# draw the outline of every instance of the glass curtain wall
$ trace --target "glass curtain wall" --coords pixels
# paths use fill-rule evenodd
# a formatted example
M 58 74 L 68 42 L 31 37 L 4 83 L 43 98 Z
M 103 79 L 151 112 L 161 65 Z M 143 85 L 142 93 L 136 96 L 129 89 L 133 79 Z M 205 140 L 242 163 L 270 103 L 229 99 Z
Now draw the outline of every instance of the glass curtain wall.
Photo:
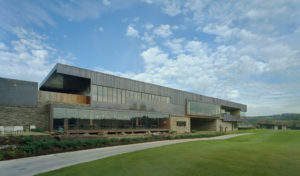
M 108 103 L 121 104 L 126 104 L 126 100 L 133 100 L 150 101 L 155 102 L 170 103 L 170 97 L 161 96 L 138 92 L 113 88 L 106 87 L 102 86 L 92 85 L 91 90 L 92 101 Z
M 121 129 L 169 129 L 169 114 L 146 113 L 136 112 L 114 111 L 85 110 L 81 109 L 63 108 L 54 108 L 53 110 L 54 126 L 54 130 L 57 130 L 61 128 L 65 129 L 67 122 L 68 130 L 88 130 Z
M 220 114 L 221 109 L 219 105 L 210 104 L 199 102 L 192 101 L 188 101 L 187 104 L 187 114 L 190 115 L 200 115 L 215 116 L 219 116 Z

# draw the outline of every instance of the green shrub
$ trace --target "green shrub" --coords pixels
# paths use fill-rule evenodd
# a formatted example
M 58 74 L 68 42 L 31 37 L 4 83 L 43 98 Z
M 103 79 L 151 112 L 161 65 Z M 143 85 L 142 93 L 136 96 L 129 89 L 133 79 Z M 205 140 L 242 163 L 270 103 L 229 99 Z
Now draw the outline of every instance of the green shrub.
M 131 139 L 134 141 L 140 142 L 144 141 L 144 138 L 143 137 L 136 137 Z
M 132 142 L 132 139 L 130 138 L 121 138 L 120 141 L 124 143 L 128 143 Z
M 121 141 L 117 138 L 111 138 L 109 139 L 111 143 L 115 143 Z
M 30 131 L 37 132 L 43 133 L 45 131 L 43 129 L 37 128 Z
M 153 139 L 162 139 L 163 137 L 159 135 L 157 136 L 153 136 Z
M 33 140 L 31 137 L 25 137 L 20 139 L 20 143 L 24 144 L 28 144 L 34 141 Z
M 174 138 L 170 135 L 168 135 L 167 138 L 168 139 L 170 140 Z
M 0 151 L 0 159 L 1 161 L 4 156 L 4 152 L 2 151 Z

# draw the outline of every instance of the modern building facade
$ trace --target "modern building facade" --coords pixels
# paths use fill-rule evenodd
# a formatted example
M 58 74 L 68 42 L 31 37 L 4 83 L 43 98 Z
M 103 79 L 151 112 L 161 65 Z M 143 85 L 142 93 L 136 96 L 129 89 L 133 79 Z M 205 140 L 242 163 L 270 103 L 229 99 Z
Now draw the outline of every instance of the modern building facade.
M 235 129 L 236 123 L 245 120 L 241 118 L 247 110 L 246 105 L 183 91 L 161 86 L 138 81 L 89 70 L 61 64 L 57 64 L 39 86 L 39 89 L 34 89 L 32 94 L 37 101 L 28 103 L 33 106 L 26 108 L 35 108 L 39 109 L 40 119 L 45 120 L 44 128 L 50 131 L 63 131 L 69 133 L 98 133 L 102 132 L 109 133 L 114 133 L 118 132 L 127 133 L 153 132 L 158 131 L 162 132 L 166 131 L 189 132 L 193 130 L 229 131 Z M 4 118 L 1 112 L 12 105 L 4 102 L 14 102 L 14 100 L 5 100 L 0 103 L 0 119 L 9 120 Z M 44 124 L 33 124 L 41 128 Z M 5 99 L 14 98 L 12 97 L 6 97 Z

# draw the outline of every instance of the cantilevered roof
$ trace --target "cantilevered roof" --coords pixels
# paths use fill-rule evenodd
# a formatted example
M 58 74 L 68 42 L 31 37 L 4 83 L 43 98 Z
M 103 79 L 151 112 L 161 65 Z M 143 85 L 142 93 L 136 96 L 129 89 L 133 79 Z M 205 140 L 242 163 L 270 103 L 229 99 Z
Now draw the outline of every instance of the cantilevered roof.
M 163 96 L 167 96 L 171 97 L 171 103 L 181 105 L 185 105 L 185 101 L 188 100 L 198 101 L 200 102 L 214 104 L 230 108 L 239 109 L 245 112 L 248 110 L 246 105 L 229 101 L 197 94 L 166 87 L 153 84 L 116 76 L 108 74 L 85 69 L 67 65 L 61 64 L 56 64 L 55 66 L 42 82 L 40 85 L 40 89 L 43 90 L 59 88 L 59 86 L 70 87 L 71 82 L 79 82 L 79 80 L 89 80 L 91 84 L 117 88 L 127 90 L 147 93 L 157 95 Z

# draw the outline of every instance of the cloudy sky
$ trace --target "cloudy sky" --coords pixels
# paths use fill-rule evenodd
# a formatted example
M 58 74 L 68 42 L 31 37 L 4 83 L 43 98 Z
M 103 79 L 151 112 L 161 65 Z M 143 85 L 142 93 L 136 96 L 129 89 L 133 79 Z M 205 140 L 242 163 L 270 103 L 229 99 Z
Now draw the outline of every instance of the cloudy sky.
M 279 113 L 296 112 L 300 113 L 300 0 L 274 0 L 270 1 L 254 0 L 229 0 L 225 1 L 195 0 L 180 1 L 174 0 L 133 0 L 129 1 L 119 0 L 108 0 L 96 1 L 92 0 L 50 1 L 28 1 L 0 0 L 0 77 L 4 77 L 41 82 L 44 77 L 57 62 L 109 73 L 130 78 L 229 100 L 249 105 L 247 115 L 266 115 Z

